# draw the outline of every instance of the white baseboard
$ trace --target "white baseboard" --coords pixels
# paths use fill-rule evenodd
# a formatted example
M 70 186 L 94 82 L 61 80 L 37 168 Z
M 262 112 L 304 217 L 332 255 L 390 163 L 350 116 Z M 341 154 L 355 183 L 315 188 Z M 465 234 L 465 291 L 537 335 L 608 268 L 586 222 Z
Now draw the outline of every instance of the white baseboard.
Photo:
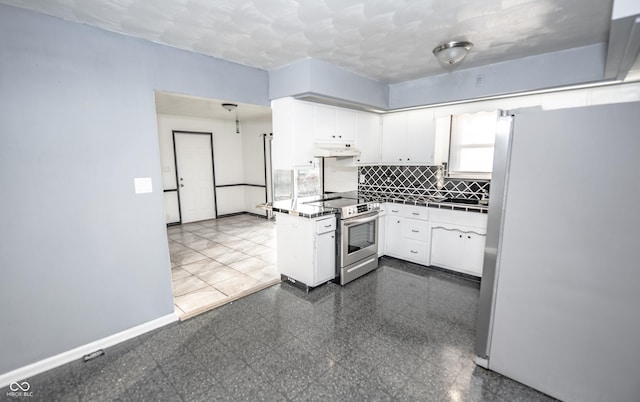
M 100 349 L 106 348 L 153 330 L 169 324 L 178 320 L 177 314 L 172 313 L 167 315 L 128 329 L 115 334 L 84 345 L 11 371 L 0 375 L 0 388 L 4 387 L 15 381 L 20 381 L 83 357 L 85 355 Z

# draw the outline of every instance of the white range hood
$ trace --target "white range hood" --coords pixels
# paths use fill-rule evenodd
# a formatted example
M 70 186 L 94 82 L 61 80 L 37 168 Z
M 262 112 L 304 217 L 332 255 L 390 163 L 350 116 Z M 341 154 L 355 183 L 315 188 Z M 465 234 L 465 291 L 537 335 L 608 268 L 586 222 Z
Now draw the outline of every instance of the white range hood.
M 314 157 L 324 158 L 329 157 L 347 157 L 360 156 L 360 151 L 355 148 L 352 144 L 348 143 L 316 143 L 314 146 Z

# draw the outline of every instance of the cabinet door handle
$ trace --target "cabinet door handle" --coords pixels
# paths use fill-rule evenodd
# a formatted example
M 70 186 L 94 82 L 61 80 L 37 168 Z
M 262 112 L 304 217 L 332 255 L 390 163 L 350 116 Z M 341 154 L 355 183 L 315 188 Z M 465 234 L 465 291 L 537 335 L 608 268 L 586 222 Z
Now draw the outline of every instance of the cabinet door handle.
M 462 238 L 462 235 L 459 235 L 460 238 Z
M 417 251 L 411 250 L 410 251 L 411 253 L 415 254 L 419 253 Z
M 324 225 L 325 228 L 329 228 L 333 225 L 330 224 L 328 225 Z
M 420 214 L 421 213 L 413 212 L 412 215 L 419 216 Z
M 471 236 L 469 235 L 466 237 L 469 239 L 471 239 Z
M 392 212 L 397 213 L 400 211 L 398 210 L 391 210 Z
M 412 232 L 415 233 L 419 233 L 419 230 L 413 230 L 412 228 Z

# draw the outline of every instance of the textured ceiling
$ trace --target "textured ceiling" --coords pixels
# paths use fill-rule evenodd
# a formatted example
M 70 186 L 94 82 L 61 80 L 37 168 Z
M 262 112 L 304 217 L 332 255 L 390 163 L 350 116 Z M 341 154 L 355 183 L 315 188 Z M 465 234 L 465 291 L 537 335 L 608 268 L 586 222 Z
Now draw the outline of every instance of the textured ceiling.
M 452 40 L 469 40 L 475 44 L 462 67 L 480 66 L 522 57 L 607 41 L 613 0 L 363 0 L 21 0 L 0 0 L 4 4 L 14 5 L 70 20 L 259 68 L 270 70 L 310 56 L 380 81 L 392 83 L 443 73 L 443 69 L 431 53 L 434 46 Z

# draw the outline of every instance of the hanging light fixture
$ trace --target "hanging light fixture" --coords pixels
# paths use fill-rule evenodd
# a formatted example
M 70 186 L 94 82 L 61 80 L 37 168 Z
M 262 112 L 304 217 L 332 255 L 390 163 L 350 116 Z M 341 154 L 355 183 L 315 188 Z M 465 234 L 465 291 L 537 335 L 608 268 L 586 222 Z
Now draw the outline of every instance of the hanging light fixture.
M 460 62 L 465 58 L 469 51 L 473 47 L 473 43 L 466 41 L 452 41 L 438 46 L 433 49 L 433 53 L 440 62 L 445 65 L 452 65 L 456 64 Z
M 229 103 L 223 103 L 222 106 L 225 109 L 230 112 L 235 110 L 236 109 L 238 105 L 237 104 Z
M 230 112 L 236 110 L 238 106 L 237 104 L 229 103 L 223 103 L 222 106 L 225 109 Z M 236 134 L 239 134 L 240 132 L 239 119 L 238 121 L 237 112 L 236 115 L 235 123 L 236 129 Z

